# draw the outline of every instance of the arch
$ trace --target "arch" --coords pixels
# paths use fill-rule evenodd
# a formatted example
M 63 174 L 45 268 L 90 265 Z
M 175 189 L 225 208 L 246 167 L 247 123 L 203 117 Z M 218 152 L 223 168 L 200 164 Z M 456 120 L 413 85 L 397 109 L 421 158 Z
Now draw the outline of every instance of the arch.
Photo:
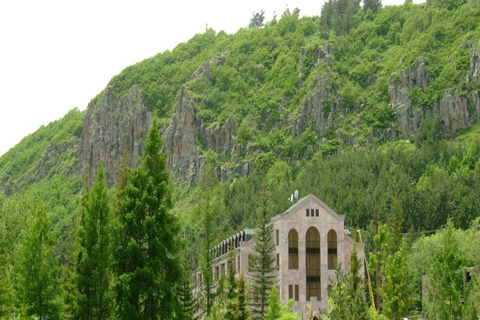
M 306 248 L 306 300 L 309 301 L 311 297 L 316 297 L 319 302 L 321 299 L 321 272 L 320 245 L 320 234 L 318 230 L 314 227 L 310 227 L 307 231 L 306 236 L 306 240 L 305 244 Z
M 328 233 L 328 237 L 327 235 L 328 241 L 328 269 L 333 271 L 336 267 L 337 263 L 337 235 L 336 231 L 332 229 Z
M 289 253 L 288 257 L 288 261 L 289 269 L 298 269 L 298 233 L 295 229 L 291 229 L 288 234 L 288 251 Z

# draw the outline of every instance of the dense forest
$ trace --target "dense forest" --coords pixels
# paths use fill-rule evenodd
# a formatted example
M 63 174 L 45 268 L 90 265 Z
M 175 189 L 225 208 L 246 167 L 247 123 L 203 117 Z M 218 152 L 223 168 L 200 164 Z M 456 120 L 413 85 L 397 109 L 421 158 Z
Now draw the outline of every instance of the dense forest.
M 312 193 L 345 217 L 346 228 L 362 231 L 375 293 L 380 297 L 379 313 L 371 308 L 364 280 L 337 270 L 337 284 L 331 289 L 329 309 L 311 311 L 324 319 L 393 319 L 425 313 L 429 319 L 477 319 L 480 309 L 480 240 L 480 137 L 478 98 L 480 83 L 480 4 L 473 0 L 433 0 L 417 5 L 407 1 L 402 5 L 382 7 L 380 1 L 330 0 L 323 5 L 320 16 L 300 17 L 300 9 L 288 10 L 268 21 L 262 12 L 254 14 L 248 26 L 231 35 L 209 29 L 172 49 L 131 66 L 112 78 L 105 90 L 94 97 L 87 111 L 71 110 L 65 117 L 40 128 L 0 158 L 0 319 L 191 319 L 198 310 L 204 310 L 210 319 L 248 319 L 248 285 L 236 278 L 222 279 L 225 290 L 207 291 L 202 301 L 192 301 L 190 271 L 198 267 L 208 269 L 209 248 L 243 228 L 261 229 L 267 220 L 291 207 L 290 196 L 297 189 L 301 197 Z M 92 158 L 82 159 L 85 122 L 104 102 L 118 107 L 118 101 L 131 101 L 132 87 L 139 91 L 141 101 L 152 115 L 154 125 L 146 129 L 138 162 L 132 167 L 132 154 L 118 144 L 102 153 L 116 156 L 117 171 L 112 172 L 108 162 L 98 165 Z M 233 140 L 229 146 L 194 136 L 202 169 L 194 178 L 180 175 L 181 163 L 168 163 L 166 141 L 170 141 L 168 129 L 182 102 L 187 100 L 207 133 L 231 121 Z M 263 310 L 266 319 L 298 319 L 271 289 L 268 310 Z M 424 274 L 431 278 L 431 291 L 422 301 L 421 285 Z M 249 172 L 225 173 L 227 169 L 248 164 Z M 463 270 L 472 270 L 470 283 L 464 287 Z M 374 231 L 374 212 L 378 211 L 380 228 L 376 236 Z M 377 265 L 380 272 L 378 287 L 374 275 Z M 269 214 L 259 219 L 260 210 Z M 352 257 L 351 266 L 360 263 Z M 379 247 L 378 258 L 372 253 Z

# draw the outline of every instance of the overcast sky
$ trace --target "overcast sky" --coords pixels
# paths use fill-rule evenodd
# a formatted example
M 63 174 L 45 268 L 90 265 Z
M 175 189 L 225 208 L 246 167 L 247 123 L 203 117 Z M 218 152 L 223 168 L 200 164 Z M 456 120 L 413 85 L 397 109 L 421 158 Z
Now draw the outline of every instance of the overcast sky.
M 181 42 L 185 42 L 197 33 L 204 32 L 207 25 L 217 31 L 223 30 L 228 33 L 235 33 L 239 28 L 247 26 L 253 13 L 264 10 L 266 18 L 270 20 L 275 12 L 280 16 L 287 6 L 292 10 L 298 6 L 301 15 L 319 15 L 323 1 L 307 0 L 288 1 L 268 0 L 245 0 L 239 1 L 217 0 L 197 1 L 167 0 L 138 0 L 134 1 L 110 0 L 55 1 L 51 0 L 6 0 L 0 2 L 0 156 L 18 143 L 25 136 L 37 130 L 40 126 L 61 118 L 74 107 L 85 110 L 89 101 L 105 87 L 109 80 L 127 66 L 174 47 Z M 384 4 L 401 4 L 404 0 L 384 0 Z

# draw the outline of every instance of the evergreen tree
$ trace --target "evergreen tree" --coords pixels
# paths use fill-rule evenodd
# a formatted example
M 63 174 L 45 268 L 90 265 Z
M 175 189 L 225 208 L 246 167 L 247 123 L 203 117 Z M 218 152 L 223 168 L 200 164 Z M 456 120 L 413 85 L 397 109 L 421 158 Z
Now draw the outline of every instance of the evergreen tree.
M 0 195 L 0 319 L 8 318 L 11 313 L 12 313 L 14 304 L 14 299 L 13 272 L 13 267 L 11 261 L 11 253 L 7 243 L 9 239 L 7 237 L 7 227 L 5 220 L 6 210 L 4 210 L 2 195 Z
M 480 270 L 477 270 L 471 274 L 472 278 L 469 283 L 467 287 L 467 291 L 465 295 L 465 302 L 463 306 L 462 315 L 462 319 L 477 320 L 480 313 Z
M 112 299 L 110 291 L 111 275 L 111 258 L 110 233 L 109 223 L 111 210 L 108 200 L 106 182 L 104 172 L 103 165 L 99 165 L 96 179 L 90 191 L 85 197 L 82 202 L 83 211 L 82 218 L 77 237 L 76 274 L 76 285 L 78 294 L 77 309 L 76 313 L 79 319 L 108 319 L 111 313 Z
M 245 320 L 249 319 L 249 312 L 247 306 L 246 286 L 245 279 L 243 273 L 236 277 L 236 273 L 234 267 L 234 261 L 230 259 L 229 264 L 232 269 L 228 275 L 227 288 L 227 301 L 226 310 L 225 314 L 224 319 L 229 320 Z
M 264 26 L 265 14 L 264 10 L 263 10 L 260 12 L 254 13 L 251 19 L 249 24 L 249 28 L 261 28 Z
M 193 320 L 193 301 L 192 292 L 191 277 L 189 273 L 189 269 L 183 267 L 183 274 L 182 281 L 179 285 L 179 308 L 177 312 L 178 316 L 177 317 L 178 319 L 187 320 Z
M 246 282 L 243 273 L 241 273 L 237 281 L 238 293 L 238 305 L 239 314 L 237 318 L 237 320 L 246 320 L 250 318 L 250 312 L 248 309 L 247 303 L 248 299 L 247 295 Z
M 383 314 L 389 319 L 398 319 L 406 316 L 412 303 L 412 293 L 411 278 L 408 273 L 407 268 L 407 243 L 405 237 L 401 237 L 401 241 L 400 248 L 394 252 L 390 252 L 385 256 L 383 258 L 385 262 L 384 269 L 383 284 L 381 290 Z
M 461 290 L 463 282 L 463 274 L 460 269 L 462 263 L 458 248 L 459 250 L 458 242 L 455 235 L 455 229 L 451 220 L 447 222 L 446 229 L 442 231 L 440 239 L 440 246 L 433 252 L 434 260 L 428 274 L 430 282 L 426 309 L 427 309 L 429 319 L 457 319 L 461 314 Z
M 278 290 L 274 285 L 269 293 L 268 307 L 265 319 L 268 320 L 296 320 L 301 319 L 299 315 L 291 312 L 291 308 L 293 304 L 293 300 L 291 298 L 286 305 L 283 305 L 280 300 Z
M 269 291 L 276 282 L 276 277 L 275 272 L 277 269 L 275 265 L 275 258 L 274 254 L 275 246 L 273 240 L 273 226 L 270 222 L 270 214 L 272 206 L 268 187 L 266 182 L 264 182 L 257 203 L 257 217 L 255 233 L 253 237 L 254 241 L 253 251 L 250 255 L 251 263 L 249 267 L 251 271 L 251 276 L 252 300 L 251 304 L 252 310 L 252 317 L 262 319 L 266 311 L 268 304 Z
M 76 258 L 75 245 L 76 240 L 69 243 L 69 245 L 66 250 L 66 262 L 62 269 L 63 293 L 63 311 L 62 318 L 69 320 L 74 320 L 78 319 L 77 314 L 78 304 L 77 276 L 76 272 L 75 259 Z M 76 217 L 72 217 L 71 225 L 74 226 L 70 232 L 74 234 L 77 232 L 76 227 L 77 226 Z M 70 236 L 74 239 L 75 239 L 75 236 Z
M 201 305 L 203 305 L 206 316 L 210 315 L 211 309 L 213 305 L 215 297 L 214 286 L 214 282 L 212 270 L 212 263 L 214 256 L 212 249 L 214 242 L 214 223 L 217 213 L 217 206 L 213 194 L 213 189 L 216 184 L 216 175 L 211 161 L 207 161 L 203 168 L 200 184 L 202 198 L 199 203 L 199 208 L 201 216 L 202 232 L 201 230 L 202 248 L 201 256 L 200 260 L 203 277 L 202 283 L 203 285 L 203 298 Z
M 176 217 L 168 212 L 172 207 L 172 194 L 169 176 L 166 166 L 166 154 L 161 154 L 162 141 L 155 119 L 145 142 L 145 152 L 137 169 L 129 171 L 125 194 L 118 199 L 120 217 L 115 255 L 115 267 L 118 278 L 117 293 L 118 317 L 122 319 L 165 319 L 172 318 L 178 305 L 177 297 L 173 289 L 180 282 L 182 273 L 177 254 L 180 248 L 178 236 L 179 230 L 179 224 Z
M 57 260 L 54 255 L 55 238 L 51 231 L 51 224 L 47 216 L 46 210 L 43 204 L 39 204 L 35 211 L 33 223 L 27 231 L 20 250 L 19 261 L 18 288 L 19 299 L 21 304 L 21 309 L 25 312 L 25 316 L 29 318 L 34 318 L 42 320 L 47 319 L 59 319 L 59 306 L 57 300 L 59 286 L 59 282 L 57 278 L 58 272 Z
M 358 252 L 356 248 L 356 243 L 350 254 L 350 269 L 347 274 L 341 270 L 341 264 L 337 265 L 336 276 L 336 281 L 329 295 L 329 308 L 326 313 L 325 319 L 346 319 L 344 320 L 368 319 L 368 308 L 365 300 L 361 278 L 359 272 L 361 266 L 361 262 L 358 258 Z
M 363 11 L 366 12 L 370 9 L 373 12 L 371 13 L 376 13 L 382 6 L 382 1 L 380 0 L 364 0 L 363 3 Z

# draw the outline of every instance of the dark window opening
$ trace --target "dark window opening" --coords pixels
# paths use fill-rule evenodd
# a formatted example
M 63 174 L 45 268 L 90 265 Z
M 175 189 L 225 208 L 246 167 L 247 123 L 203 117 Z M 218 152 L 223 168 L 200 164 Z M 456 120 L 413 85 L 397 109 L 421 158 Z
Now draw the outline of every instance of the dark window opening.
M 289 232 L 288 237 L 289 249 L 288 247 L 289 253 L 288 259 L 289 269 L 298 269 L 298 234 L 296 230 L 292 228 Z
M 311 297 L 316 297 L 318 302 L 321 300 L 321 275 L 320 242 L 320 235 L 318 231 L 315 227 L 312 227 L 307 230 L 306 237 L 306 300 L 309 301 Z
M 327 237 L 328 241 L 327 246 L 328 244 L 328 269 L 333 271 L 336 267 L 337 263 L 337 235 L 335 231 L 334 230 L 330 230 Z

